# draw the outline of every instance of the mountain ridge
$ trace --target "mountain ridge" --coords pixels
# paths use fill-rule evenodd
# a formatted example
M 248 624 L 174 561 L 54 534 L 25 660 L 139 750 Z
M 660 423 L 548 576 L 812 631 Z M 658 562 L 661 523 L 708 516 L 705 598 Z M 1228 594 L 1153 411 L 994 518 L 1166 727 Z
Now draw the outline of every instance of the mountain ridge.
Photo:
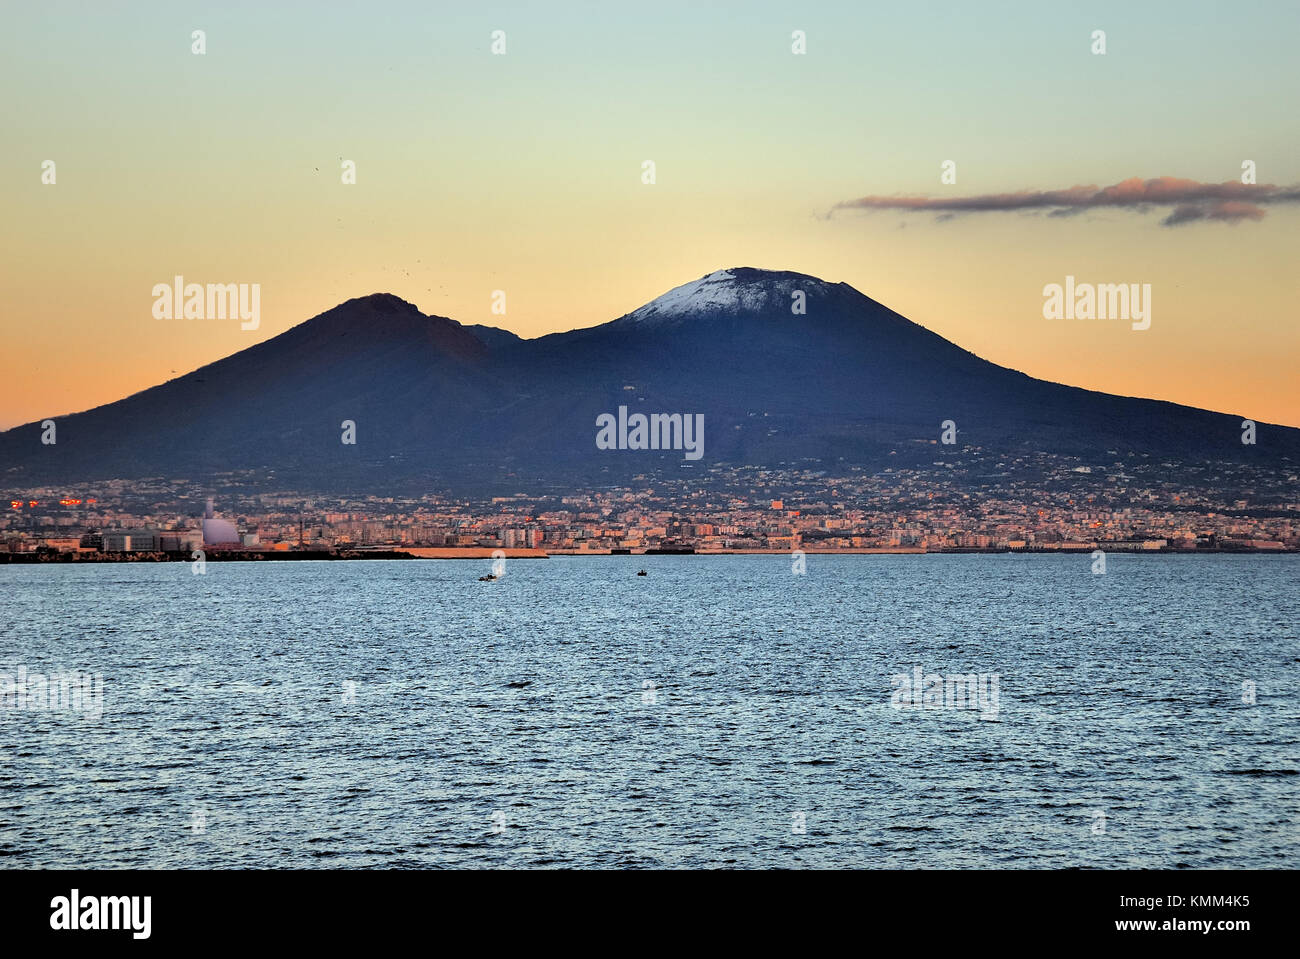
M 596 326 L 524 339 L 506 330 L 423 314 L 416 305 L 387 292 L 352 298 L 268 340 L 121 400 L 58 419 L 58 443 L 42 447 L 37 423 L 0 433 L 0 474 L 13 483 L 274 470 L 278 480 L 337 487 L 436 484 L 456 488 L 495 482 L 583 483 L 682 468 L 680 455 L 596 449 L 595 417 L 618 410 L 703 414 L 708 427 L 701 469 L 712 463 L 849 465 L 870 470 L 934 456 L 918 447 L 938 440 L 942 422 L 955 421 L 961 445 L 1022 458 L 1045 452 L 1074 457 L 1165 457 L 1192 462 L 1218 460 L 1292 468 L 1300 461 L 1300 429 L 1259 423 L 1260 446 L 1242 447 L 1239 417 L 1156 400 L 1111 395 L 1043 381 L 984 360 L 852 288 L 799 273 L 733 266 L 684 283 L 625 315 Z M 342 422 L 355 423 L 356 445 L 340 442 Z M 804 314 L 791 311 L 795 292 L 803 294 Z

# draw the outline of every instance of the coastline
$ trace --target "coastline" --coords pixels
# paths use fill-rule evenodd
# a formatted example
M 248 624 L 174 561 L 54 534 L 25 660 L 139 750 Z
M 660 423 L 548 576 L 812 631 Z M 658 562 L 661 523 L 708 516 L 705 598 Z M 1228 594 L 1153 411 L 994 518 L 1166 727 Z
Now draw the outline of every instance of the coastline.
M 790 557 L 793 551 L 781 549 L 750 549 L 655 552 L 619 552 L 588 550 L 495 549 L 488 547 L 407 547 L 402 548 L 327 550 L 207 550 L 203 555 L 204 562 L 250 562 L 396 560 L 480 560 L 497 558 L 503 552 L 506 559 L 548 559 L 553 558 L 674 556 L 707 557 L 752 555 Z M 961 548 L 928 550 L 921 548 L 894 548 L 802 549 L 804 555 L 829 556 L 870 555 L 1056 555 L 1089 556 L 1093 551 L 1100 550 L 1109 554 L 1179 556 L 1214 555 L 1296 555 L 1300 549 L 1282 548 L 1260 549 L 1227 548 L 1183 549 L 1137 549 L 1098 544 L 1084 548 L 1053 549 Z M 176 562 L 195 562 L 195 556 L 184 552 L 102 552 L 88 550 L 79 552 L 41 553 L 0 553 L 0 565 L 62 565 Z

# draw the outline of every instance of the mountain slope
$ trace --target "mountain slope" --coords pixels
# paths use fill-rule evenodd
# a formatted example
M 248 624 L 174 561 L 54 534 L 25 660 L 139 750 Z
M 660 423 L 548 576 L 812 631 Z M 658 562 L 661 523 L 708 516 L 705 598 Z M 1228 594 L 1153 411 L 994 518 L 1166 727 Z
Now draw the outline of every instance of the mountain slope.
M 319 464 L 346 469 L 371 451 L 404 452 L 414 441 L 423 453 L 435 453 L 459 440 L 454 421 L 446 421 L 442 410 L 463 403 L 488 402 L 494 381 L 483 371 L 488 352 L 482 342 L 449 319 L 423 316 L 415 307 L 389 294 L 353 299 L 263 343 L 121 401 L 57 420 L 58 443 L 41 447 L 38 426 L 19 427 L 0 436 L 0 467 L 18 463 L 38 477 L 68 478 L 158 476 L 194 476 L 240 469 L 298 470 Z M 358 445 L 342 445 L 342 421 L 350 419 L 358 424 Z
M 1260 455 L 1262 447 L 1241 447 L 1239 417 L 1202 411 L 1165 402 L 1118 397 L 1045 382 L 983 360 L 901 316 L 845 284 L 831 284 L 800 274 L 738 268 L 718 272 L 673 290 L 625 316 L 598 327 L 542 337 L 507 355 L 534 370 L 542 395 L 559 402 L 558 384 L 576 420 L 623 404 L 648 411 L 703 411 L 710 428 L 709 460 L 764 462 L 841 455 L 870 464 L 901 443 L 938 438 L 942 421 L 955 420 L 964 444 L 1091 455 L 1111 449 L 1143 455 L 1249 460 Z M 1298 454 L 1300 431 L 1275 428 L 1273 453 Z M 791 313 L 792 292 L 803 291 L 805 314 Z M 562 371 L 576 367 L 590 372 L 576 383 Z

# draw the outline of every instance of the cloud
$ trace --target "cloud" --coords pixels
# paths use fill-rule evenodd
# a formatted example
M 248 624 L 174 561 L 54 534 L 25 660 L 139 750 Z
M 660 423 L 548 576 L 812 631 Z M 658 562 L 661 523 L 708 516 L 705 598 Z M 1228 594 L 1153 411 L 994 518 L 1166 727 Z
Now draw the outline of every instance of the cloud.
M 893 210 L 934 212 L 941 221 L 963 214 L 992 212 L 1045 211 L 1052 217 L 1072 216 L 1091 209 L 1113 208 L 1145 214 L 1156 207 L 1172 207 L 1160 224 L 1174 226 L 1201 221 L 1239 222 L 1264 218 L 1266 204 L 1300 202 L 1300 185 L 1286 187 L 1264 184 L 1245 184 L 1238 181 L 1207 183 L 1172 177 L 1161 177 L 1145 180 L 1135 177 L 1110 186 L 1078 185 L 1065 189 L 977 195 L 961 197 L 867 196 L 837 204 L 830 210 Z
M 1207 205 L 1183 204 L 1178 206 L 1160 223 L 1165 226 L 1174 226 L 1201 220 L 1218 220 L 1228 222 L 1239 222 L 1246 219 L 1259 220 L 1265 216 L 1266 211 L 1253 203 L 1238 201 L 1223 201 Z

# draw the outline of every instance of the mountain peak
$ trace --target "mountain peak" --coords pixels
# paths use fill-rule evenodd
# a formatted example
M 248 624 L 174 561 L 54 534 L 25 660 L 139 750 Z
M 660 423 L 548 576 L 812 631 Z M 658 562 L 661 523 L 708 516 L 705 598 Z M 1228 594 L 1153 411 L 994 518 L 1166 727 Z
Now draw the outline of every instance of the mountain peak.
M 354 331 L 363 329 L 374 335 L 407 333 L 423 331 L 429 326 L 429 319 L 414 305 L 391 293 L 378 292 L 345 301 L 300 325 L 301 331 L 339 335 L 348 335 Z
M 778 308 L 788 311 L 792 293 L 801 290 L 806 294 L 825 291 L 834 285 L 811 276 L 794 272 L 767 270 L 749 267 L 734 267 L 719 270 L 672 289 L 617 321 L 627 325 L 673 325 L 691 316 L 702 314 L 733 314 L 745 312 L 758 312 Z
M 377 292 L 371 294 L 351 299 L 340 304 L 339 308 L 354 307 L 363 307 L 382 312 L 421 312 L 415 305 L 391 293 L 383 292 Z
M 378 292 L 348 300 L 287 331 L 285 344 L 299 350 L 348 338 L 354 344 L 359 338 L 368 342 L 402 344 L 405 349 L 431 344 L 439 352 L 450 353 L 462 358 L 477 358 L 486 354 L 484 343 L 455 321 L 445 317 L 426 315 L 415 305 L 391 293 Z

